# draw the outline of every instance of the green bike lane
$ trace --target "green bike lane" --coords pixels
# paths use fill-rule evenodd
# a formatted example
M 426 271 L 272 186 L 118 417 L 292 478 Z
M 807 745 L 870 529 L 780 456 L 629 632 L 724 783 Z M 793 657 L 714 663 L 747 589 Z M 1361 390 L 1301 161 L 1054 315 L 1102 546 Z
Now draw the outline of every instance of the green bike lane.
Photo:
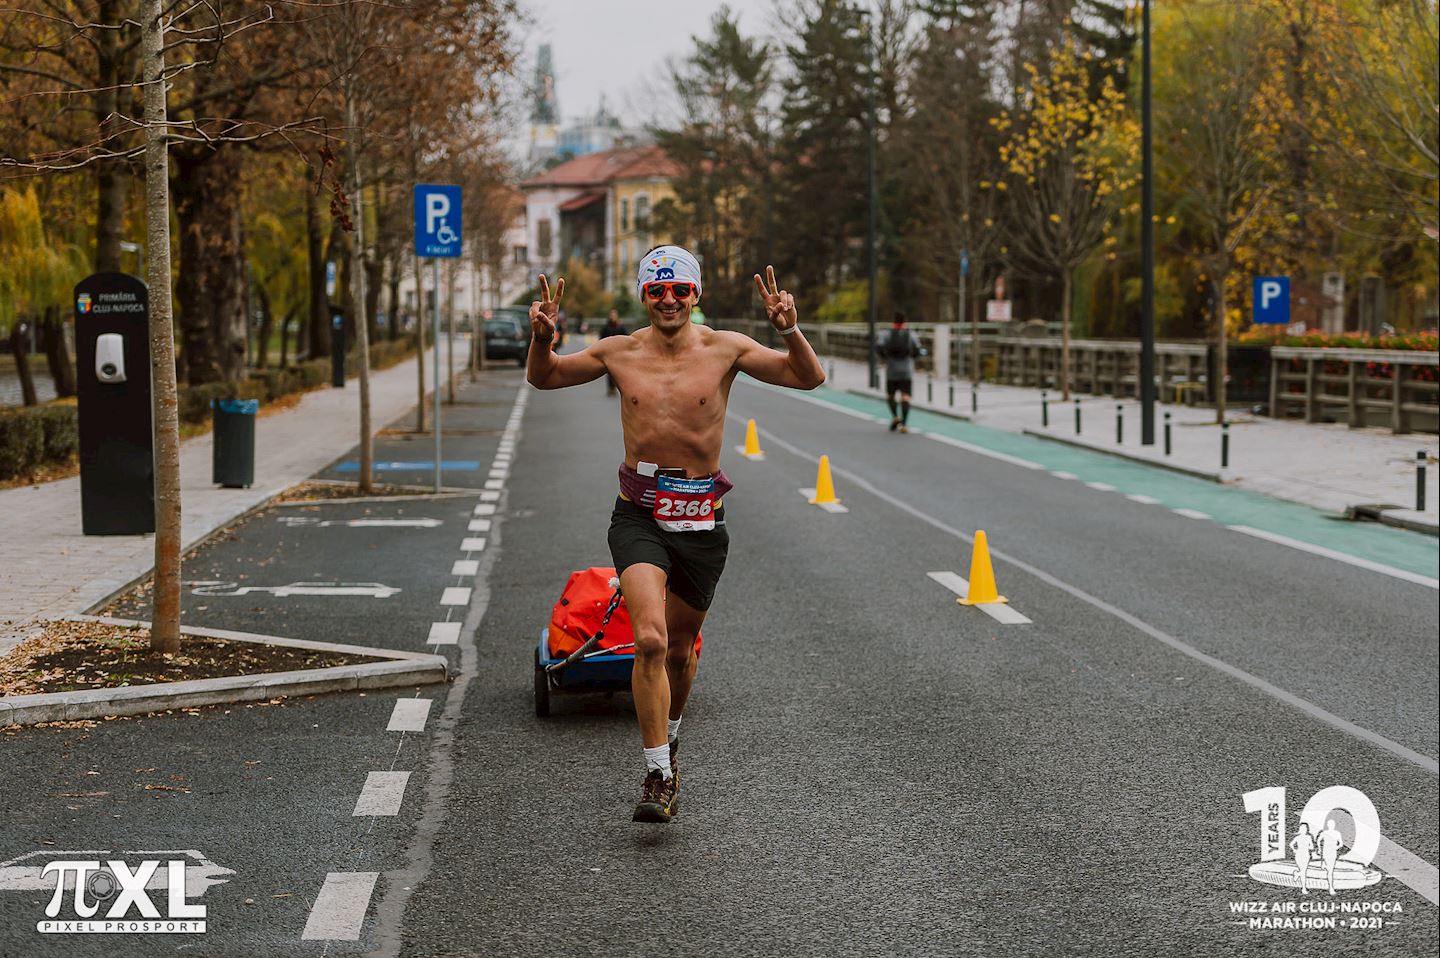
M 1222 525 L 1247 527 L 1433 579 L 1440 575 L 1440 539 L 1373 523 L 1345 521 L 1309 507 L 1112 456 L 912 409 L 910 423 L 913 430 L 951 439 L 1033 463 L 1052 473 L 1066 473 L 1085 483 L 1094 482 L 1114 486 L 1118 494 L 1150 497 L 1163 507 L 1199 511 Z M 810 394 L 818 401 L 889 422 L 888 411 L 883 401 L 823 387 Z

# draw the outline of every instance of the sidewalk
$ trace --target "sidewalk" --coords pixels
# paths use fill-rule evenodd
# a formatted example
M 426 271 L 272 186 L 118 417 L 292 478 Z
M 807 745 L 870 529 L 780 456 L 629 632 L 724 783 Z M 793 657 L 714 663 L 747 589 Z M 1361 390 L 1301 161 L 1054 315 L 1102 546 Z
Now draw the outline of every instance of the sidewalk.
M 920 371 L 914 381 L 913 408 L 961 416 L 976 425 L 1051 439 L 1174 469 L 1342 515 L 1353 506 L 1393 505 L 1401 508 L 1385 511 L 1381 521 L 1435 533 L 1440 517 L 1440 464 L 1435 463 L 1440 437 L 1419 433 L 1397 436 L 1378 429 L 1351 429 L 1343 424 L 1308 424 L 1293 420 L 1274 420 L 1231 409 L 1229 468 L 1221 470 L 1221 434 L 1213 409 L 1156 404 L 1155 446 L 1141 446 L 1139 401 L 1080 395 L 1082 433 L 1075 433 L 1074 403 L 1060 403 L 1058 390 L 1049 391 L 1049 428 L 1042 426 L 1041 394 L 1038 389 L 983 383 L 978 390 L 978 414 L 970 416 L 970 381 L 955 380 L 953 407 L 946 380 L 933 380 L 933 401 L 927 401 L 928 376 Z M 881 397 L 881 391 L 867 389 L 867 367 L 861 362 L 823 358 L 832 388 Z M 1414 512 L 1416 452 L 1422 450 L 1428 454 L 1426 512 Z M 1163 413 L 1172 413 L 1172 455 L 1163 453 Z M 1123 410 L 1123 444 L 1116 444 L 1116 405 Z
M 79 476 L 48 483 L 0 491 L 0 515 L 4 533 L 0 538 L 0 656 L 24 638 L 35 619 L 84 612 L 153 568 L 154 536 L 85 536 L 81 533 Z M 185 549 L 287 488 L 307 478 L 353 447 L 358 441 L 358 381 L 352 378 L 344 389 L 324 388 L 307 393 L 293 409 L 258 418 L 256 426 L 256 485 L 248 489 L 224 489 L 211 484 L 212 436 L 208 434 L 182 442 L 180 459 L 183 512 L 182 536 Z M 377 431 L 415 407 L 417 386 L 414 358 L 371 376 L 372 421 Z M 462 371 L 469 351 L 456 343 L 455 368 Z M 431 389 L 431 353 L 426 351 L 426 385 Z

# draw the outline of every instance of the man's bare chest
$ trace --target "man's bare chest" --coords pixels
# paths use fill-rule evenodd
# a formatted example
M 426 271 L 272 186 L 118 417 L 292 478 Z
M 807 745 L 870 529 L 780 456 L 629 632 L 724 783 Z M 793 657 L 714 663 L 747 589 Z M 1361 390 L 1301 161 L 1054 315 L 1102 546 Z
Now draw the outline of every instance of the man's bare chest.
M 614 364 L 613 375 L 629 410 L 686 417 L 706 418 L 713 415 L 723 415 L 723 406 L 729 375 L 729 366 L 704 355 L 688 361 L 648 362 L 638 359 Z

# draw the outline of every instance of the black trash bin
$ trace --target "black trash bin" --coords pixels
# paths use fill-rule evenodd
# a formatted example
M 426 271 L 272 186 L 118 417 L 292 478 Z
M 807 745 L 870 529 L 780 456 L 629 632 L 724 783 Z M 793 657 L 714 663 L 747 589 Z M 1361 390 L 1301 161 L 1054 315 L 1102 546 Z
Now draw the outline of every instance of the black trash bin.
M 227 488 L 250 487 L 254 480 L 255 446 L 255 422 L 259 404 L 257 399 L 232 399 L 213 401 L 213 482 Z

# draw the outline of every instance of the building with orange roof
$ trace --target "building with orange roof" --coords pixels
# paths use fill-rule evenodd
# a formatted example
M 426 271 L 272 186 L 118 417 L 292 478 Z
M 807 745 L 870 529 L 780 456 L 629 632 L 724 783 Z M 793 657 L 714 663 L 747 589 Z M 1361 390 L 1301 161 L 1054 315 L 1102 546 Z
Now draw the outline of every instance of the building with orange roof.
M 606 150 L 574 158 L 519 184 L 525 196 L 527 255 L 532 273 L 553 272 L 564 262 L 584 261 L 599 271 L 607 291 L 629 290 L 640 258 L 653 247 L 671 241 L 653 228 L 652 211 L 660 201 L 675 196 L 671 183 L 680 170 L 659 146 L 647 145 Z

